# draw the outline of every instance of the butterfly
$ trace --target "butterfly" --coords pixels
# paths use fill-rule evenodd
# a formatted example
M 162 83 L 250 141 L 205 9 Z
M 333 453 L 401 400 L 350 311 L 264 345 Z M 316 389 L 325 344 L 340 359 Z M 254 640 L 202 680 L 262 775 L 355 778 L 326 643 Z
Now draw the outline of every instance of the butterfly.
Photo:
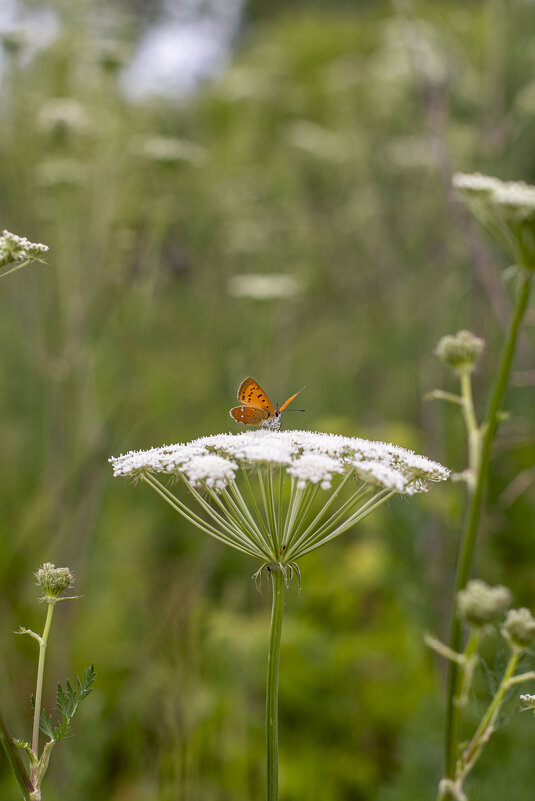
M 281 413 L 297 396 L 302 390 L 291 396 L 277 411 L 265 392 L 253 378 L 247 376 L 241 384 L 236 397 L 243 405 L 232 408 L 229 413 L 234 420 L 245 424 L 261 426 L 279 430 L 281 421 Z

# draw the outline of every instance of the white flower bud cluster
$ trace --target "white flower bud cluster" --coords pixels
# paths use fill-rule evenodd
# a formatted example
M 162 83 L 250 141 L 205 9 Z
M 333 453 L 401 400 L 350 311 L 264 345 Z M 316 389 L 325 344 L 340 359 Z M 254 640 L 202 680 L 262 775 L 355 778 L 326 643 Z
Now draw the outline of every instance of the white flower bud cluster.
M 0 268 L 10 264 L 16 264 L 39 259 L 49 250 L 48 246 L 40 243 L 32 243 L 27 238 L 13 234 L 4 229 L 0 237 Z
M 489 201 L 498 206 L 505 212 L 510 212 L 518 219 L 535 217 L 535 186 L 529 185 L 522 181 L 512 181 L 504 182 L 499 179 L 477 173 L 473 174 L 456 173 L 453 177 L 453 186 L 467 196 L 487 195 Z
M 520 181 L 505 182 L 495 178 L 479 174 L 466 174 L 458 173 L 453 176 L 453 185 L 459 192 L 468 207 L 500 245 L 514 260 L 514 267 L 535 271 L 535 187 Z
M 204 483 L 211 488 L 222 489 L 241 467 L 247 469 L 263 465 L 283 468 L 291 476 L 297 479 L 299 489 L 309 484 L 319 484 L 322 489 L 329 489 L 334 476 L 354 470 L 357 478 L 388 490 L 409 495 L 426 490 L 428 482 L 446 480 L 450 471 L 440 464 L 401 447 L 381 442 L 302 430 L 278 432 L 266 430 L 258 430 L 236 434 L 221 434 L 200 438 L 189 443 L 164 446 L 143 451 L 133 451 L 110 459 L 115 476 L 141 478 L 144 474 L 161 473 L 184 476 L 195 485 Z

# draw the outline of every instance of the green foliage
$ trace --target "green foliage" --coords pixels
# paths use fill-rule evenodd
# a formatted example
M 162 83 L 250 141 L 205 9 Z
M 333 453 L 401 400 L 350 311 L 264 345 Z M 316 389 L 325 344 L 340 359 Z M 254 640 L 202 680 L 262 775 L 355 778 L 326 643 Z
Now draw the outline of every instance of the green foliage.
M 44 709 L 40 712 L 39 728 L 52 742 L 70 738 L 72 734 L 72 720 L 80 704 L 92 691 L 96 673 L 93 664 L 84 671 L 83 680 L 77 677 L 75 690 L 67 679 L 65 691 L 60 684 L 58 684 L 55 710 L 60 719 L 54 726 L 52 715 L 48 717 Z

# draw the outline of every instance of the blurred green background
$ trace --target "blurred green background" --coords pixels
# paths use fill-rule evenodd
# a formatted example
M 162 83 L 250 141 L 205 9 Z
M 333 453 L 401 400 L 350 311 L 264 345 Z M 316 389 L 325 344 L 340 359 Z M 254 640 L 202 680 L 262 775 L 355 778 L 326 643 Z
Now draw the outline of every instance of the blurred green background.
M 44 560 L 72 567 L 82 599 L 57 607 L 49 657 L 45 703 L 53 707 L 55 685 L 96 661 L 97 687 L 77 716 L 73 742 L 58 744 L 45 785 L 46 801 L 255 801 L 264 795 L 263 709 L 270 593 L 259 594 L 250 578 L 257 565 L 190 529 L 148 489 L 112 479 L 107 458 L 122 452 L 239 428 L 227 417 L 240 381 L 251 373 L 279 403 L 304 385 L 304 415 L 285 416 L 284 425 L 395 441 L 462 471 L 466 463 L 463 425 L 457 410 L 422 400 L 433 387 L 456 388 L 432 353 L 439 336 L 469 327 L 489 343 L 474 390 L 481 413 L 509 309 L 508 288 L 500 276 L 507 263 L 472 223 L 448 187 L 455 168 L 535 182 L 535 4 L 530 0 L 403 2 L 229 2 L 229 19 L 216 19 L 223 4 L 77 1 L 13 2 L 4 30 L 0 78 L 0 226 L 51 246 L 47 266 L 33 265 L 0 285 L 0 527 L 1 707 L 15 736 L 29 739 L 36 643 L 11 634 L 20 625 L 41 628 L 44 609 L 37 607 L 33 573 Z M 444 668 L 422 645 L 425 629 L 447 638 L 454 568 L 464 505 L 464 486 L 451 483 L 412 500 L 394 500 L 345 537 L 302 560 L 303 590 L 288 593 L 281 673 L 281 800 L 286 801 L 395 801 L 433 798 L 442 763 Z M 513 417 L 499 430 L 477 560 L 478 576 L 511 586 L 517 604 L 535 607 L 534 416 L 534 308 L 530 308 L 506 404 Z M 152 66 L 138 54 L 155 30 L 200 20 L 224 29 L 227 39 L 212 70 L 192 77 L 181 66 L 175 91 L 141 91 Z M 535 721 L 512 704 L 510 725 L 498 732 L 471 779 L 471 799 L 531 799 Z M 1 756 L 0 798 L 15 801 L 19 791 Z M 251 276 L 272 276 L 263 297 L 251 296 Z M 475 711 L 486 702 L 483 685 Z

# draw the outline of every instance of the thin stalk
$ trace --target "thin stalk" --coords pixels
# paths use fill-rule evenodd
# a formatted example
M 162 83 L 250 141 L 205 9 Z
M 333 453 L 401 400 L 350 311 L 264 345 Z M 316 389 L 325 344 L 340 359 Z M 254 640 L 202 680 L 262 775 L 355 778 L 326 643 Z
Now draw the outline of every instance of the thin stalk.
M 28 259 L 5 271 L 0 273 L 0 279 L 5 277 L 25 267 L 31 263 L 33 259 Z
M 280 553 L 281 541 L 280 542 L 281 532 L 278 522 L 279 522 L 275 498 L 275 491 L 273 479 L 273 469 L 271 465 L 267 469 L 268 474 L 267 481 L 267 498 L 269 506 L 269 516 L 275 537 L 276 553 Z
M 35 697 L 32 740 L 32 750 L 36 758 L 39 758 L 38 748 L 39 746 L 39 724 L 41 709 L 45 659 L 48 640 L 55 603 L 47 602 L 47 612 L 44 629 L 39 641 L 39 655 Z M 35 778 L 37 766 L 32 766 L 31 775 L 32 783 L 35 783 Z
M 269 650 L 268 655 L 266 699 L 266 801 L 278 801 L 278 697 L 280 654 L 285 588 L 284 575 L 280 569 L 275 568 L 271 570 L 273 593 Z
M 244 514 L 238 502 L 231 495 L 227 489 L 222 490 L 220 495 L 214 491 L 208 488 L 208 492 L 215 506 L 220 508 L 224 516 L 221 520 L 226 521 L 226 525 L 234 531 L 236 536 L 241 540 L 247 543 L 252 541 L 267 558 L 270 558 L 269 553 L 264 553 L 264 542 L 258 535 L 258 530 L 253 520 L 248 516 Z
M 470 575 L 473 559 L 492 444 L 499 424 L 498 416 L 506 389 L 514 356 L 519 329 L 528 304 L 531 287 L 531 273 L 524 269 L 522 283 L 516 299 L 516 304 L 511 320 L 508 335 L 503 347 L 499 365 L 489 399 L 481 443 L 477 474 L 474 478 L 474 487 L 470 497 L 469 508 L 458 562 L 455 586 L 455 595 L 466 586 Z M 461 711 L 454 703 L 459 677 L 459 669 L 455 663 L 451 662 L 449 668 L 446 731 L 446 777 L 454 779 Z M 454 613 L 452 622 L 450 643 L 451 649 L 458 652 L 462 651 L 462 624 Z
M 348 520 L 326 536 L 322 536 L 319 541 L 315 540 L 305 548 L 299 550 L 295 558 L 300 558 L 304 555 L 320 547 L 327 542 L 337 537 L 352 527 L 358 522 L 391 498 L 398 493 L 393 490 L 384 495 L 378 494 L 372 499 L 374 502 L 372 506 L 367 505 L 351 516 Z
M 308 487 L 302 488 L 298 487 L 298 482 L 292 475 L 291 482 L 291 488 L 290 499 L 286 514 L 282 537 L 283 541 L 286 546 L 286 552 L 289 550 L 295 530 L 294 526 L 297 515 L 301 506 L 304 495 L 307 491 Z
M 463 772 L 464 776 L 470 771 L 480 755 L 488 739 L 488 729 L 494 726 L 497 717 L 505 694 L 510 686 L 510 681 L 516 669 L 519 660 L 522 654 L 522 650 L 514 649 L 509 660 L 500 685 L 476 731 L 463 755 L 465 766 Z
M 461 391 L 463 403 L 462 408 L 468 439 L 468 461 L 470 472 L 470 479 L 469 486 L 474 486 L 475 478 L 479 472 L 481 449 L 481 431 L 478 426 L 475 414 L 473 400 L 471 380 L 471 375 L 468 371 L 463 371 L 460 376 L 461 384 Z
M 190 523 L 210 536 L 248 555 L 263 559 L 263 555 L 252 548 L 242 547 L 232 536 L 226 536 L 221 532 L 200 519 L 180 503 L 171 493 L 152 476 L 144 475 L 143 480 L 147 483 L 173 508 L 178 512 Z
M 230 481 L 227 489 L 222 494 L 229 502 L 233 501 L 239 514 L 241 519 L 246 519 L 252 529 L 255 533 L 255 539 L 261 548 L 266 551 L 266 555 L 269 559 L 269 544 L 256 520 L 254 518 L 238 486 L 235 481 Z
M 282 551 L 284 544 L 282 537 L 283 533 L 283 516 L 282 512 L 283 508 L 283 494 L 284 474 L 284 470 L 282 466 L 280 466 L 278 472 L 278 483 L 277 528 L 281 542 L 280 546 Z
M 368 507 L 377 500 L 378 493 L 374 494 L 363 503 L 361 496 L 365 495 L 371 491 L 370 485 L 365 484 L 353 495 L 349 498 L 318 528 L 314 530 L 311 524 L 292 547 L 292 553 L 296 550 L 301 554 L 303 545 L 309 545 L 318 541 L 323 541 L 324 536 L 326 536 L 342 521 L 352 520 L 355 514 L 359 514 L 363 511 L 367 514 Z M 325 505 L 325 509 L 320 512 L 316 519 L 319 522 L 326 508 L 331 505 L 330 501 Z M 358 512 L 353 511 L 356 506 L 358 506 Z M 387 490 L 381 490 L 379 493 L 387 492 Z
M 257 468 L 257 473 L 260 490 L 264 507 L 266 518 L 269 535 L 273 549 L 274 554 L 278 554 L 277 539 L 274 522 L 272 518 L 271 510 L 261 468 Z
M 300 530 L 306 523 L 308 513 L 320 489 L 319 483 L 311 486 L 307 486 L 305 493 L 306 493 L 301 503 L 293 521 L 289 542 L 284 541 L 288 550 L 289 544 L 299 536 Z
M 242 468 L 242 473 L 251 503 L 257 518 L 259 524 L 263 532 L 265 541 L 268 547 L 272 547 L 270 541 L 271 539 L 266 522 L 263 517 L 256 501 L 255 495 L 249 479 L 248 472 L 245 468 Z
M 309 534 L 314 531 L 319 522 L 324 518 L 327 512 L 339 495 L 346 484 L 354 473 L 351 468 L 346 474 L 334 492 L 332 493 L 303 533 L 299 534 L 297 527 L 289 541 L 289 548 L 293 549 L 298 548 L 301 543 L 306 540 Z M 365 485 L 362 485 L 352 497 L 346 501 L 342 508 L 344 508 L 360 495 L 362 490 Z

